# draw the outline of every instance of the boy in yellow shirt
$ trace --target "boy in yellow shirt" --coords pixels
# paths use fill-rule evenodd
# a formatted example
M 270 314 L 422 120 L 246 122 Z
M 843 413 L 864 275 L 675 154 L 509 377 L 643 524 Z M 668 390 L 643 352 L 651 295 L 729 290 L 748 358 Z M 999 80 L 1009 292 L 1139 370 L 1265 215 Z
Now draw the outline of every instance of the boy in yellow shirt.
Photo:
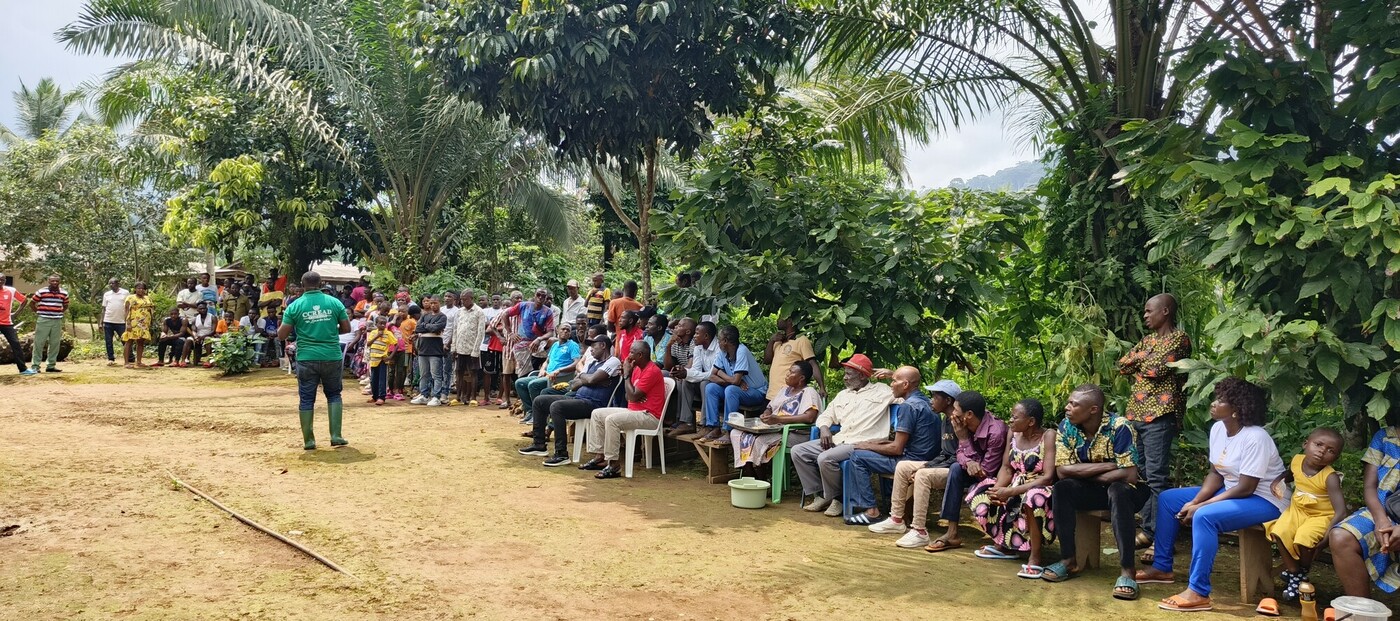
M 367 332 L 365 349 L 370 369 L 371 402 L 382 406 L 387 395 L 387 377 L 388 365 L 385 360 L 390 356 L 390 350 L 397 346 L 398 340 L 392 331 L 388 329 L 388 316 L 380 315 L 375 318 L 375 328 Z

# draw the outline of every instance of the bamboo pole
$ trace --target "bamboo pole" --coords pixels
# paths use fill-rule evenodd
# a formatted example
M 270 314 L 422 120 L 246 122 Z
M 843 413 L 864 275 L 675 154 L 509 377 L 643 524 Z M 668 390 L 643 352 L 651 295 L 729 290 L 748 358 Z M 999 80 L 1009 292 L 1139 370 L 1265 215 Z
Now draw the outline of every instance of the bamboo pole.
M 239 521 L 264 533 L 286 544 L 311 557 L 326 566 L 338 572 L 357 580 L 355 576 L 328 559 L 303 545 L 288 538 L 242 515 L 219 502 L 212 497 L 180 480 L 167 472 L 167 476 L 175 483 L 214 505 Z

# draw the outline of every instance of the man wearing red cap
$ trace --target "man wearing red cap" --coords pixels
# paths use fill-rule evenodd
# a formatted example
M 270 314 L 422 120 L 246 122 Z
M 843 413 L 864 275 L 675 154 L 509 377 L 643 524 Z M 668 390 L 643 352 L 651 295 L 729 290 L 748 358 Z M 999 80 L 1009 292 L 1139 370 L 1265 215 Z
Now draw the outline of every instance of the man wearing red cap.
M 816 420 L 820 438 L 794 446 L 791 450 L 792 459 L 802 484 L 802 495 L 816 495 L 815 499 L 803 509 L 810 511 L 824 511 L 826 516 L 839 517 L 842 513 L 840 498 L 842 491 L 841 462 L 850 458 L 856 443 L 887 440 L 890 432 L 889 406 L 893 399 L 893 391 L 888 385 L 870 382 L 875 370 L 869 358 L 862 354 L 856 354 L 843 363 L 845 389 L 838 393 Z M 839 424 L 841 431 L 833 433 L 830 427 Z

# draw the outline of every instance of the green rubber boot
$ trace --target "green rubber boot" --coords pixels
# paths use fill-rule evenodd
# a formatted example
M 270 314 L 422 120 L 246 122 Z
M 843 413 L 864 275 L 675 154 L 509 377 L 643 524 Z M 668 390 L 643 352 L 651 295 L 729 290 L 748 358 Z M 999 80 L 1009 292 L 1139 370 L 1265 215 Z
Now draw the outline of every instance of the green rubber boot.
M 304 442 L 304 450 L 314 450 L 316 447 L 313 428 L 314 416 L 314 410 L 304 410 L 299 412 L 300 424 Z
M 338 401 L 332 403 L 328 403 L 328 413 L 329 427 L 331 438 L 331 445 L 334 447 L 344 446 L 349 445 L 347 441 L 341 437 L 341 428 L 343 408 L 343 403 Z

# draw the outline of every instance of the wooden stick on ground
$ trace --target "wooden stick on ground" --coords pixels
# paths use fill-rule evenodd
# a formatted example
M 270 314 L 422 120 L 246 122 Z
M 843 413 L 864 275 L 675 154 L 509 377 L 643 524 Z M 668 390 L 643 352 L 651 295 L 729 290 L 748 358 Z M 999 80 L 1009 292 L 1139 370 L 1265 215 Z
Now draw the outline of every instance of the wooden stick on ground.
M 326 566 L 338 572 L 358 580 L 355 576 L 326 558 L 299 543 L 289 539 L 278 533 L 234 511 L 203 492 L 185 483 L 167 472 L 168 477 L 178 485 L 188 490 L 227 513 L 239 521 L 264 533 L 286 544 L 311 557 Z

